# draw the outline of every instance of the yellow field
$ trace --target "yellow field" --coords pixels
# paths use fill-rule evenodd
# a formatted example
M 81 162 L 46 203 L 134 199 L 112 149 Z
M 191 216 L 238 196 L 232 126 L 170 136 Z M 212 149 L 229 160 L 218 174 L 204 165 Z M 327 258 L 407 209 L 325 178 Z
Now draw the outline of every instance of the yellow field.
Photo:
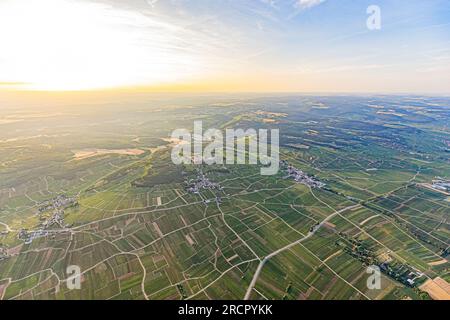
M 446 281 L 443 279 L 439 277 L 438 277 L 433 280 L 429 280 L 424 284 L 420 287 L 420 289 L 426 292 L 435 300 L 450 300 L 450 284 Z

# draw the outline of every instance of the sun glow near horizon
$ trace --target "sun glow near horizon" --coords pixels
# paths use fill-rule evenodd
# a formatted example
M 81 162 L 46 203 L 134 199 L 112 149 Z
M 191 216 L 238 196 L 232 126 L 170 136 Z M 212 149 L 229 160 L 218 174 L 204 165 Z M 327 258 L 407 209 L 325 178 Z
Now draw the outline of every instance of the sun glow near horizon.
M 198 58 L 177 48 L 179 39 L 175 27 L 131 11 L 119 10 L 103 4 L 66 0 L 7 0 L 0 3 L 0 34 L 2 41 L 2 49 L 0 53 L 1 81 L 5 79 L 13 86 L 17 86 L 21 89 L 54 91 L 87 90 L 140 85 L 159 85 L 189 78 L 202 69 Z
M 318 92 L 449 93 L 450 71 L 449 57 L 450 47 L 450 5 L 441 0 L 411 0 L 406 7 L 390 0 L 379 0 L 383 22 L 380 30 L 370 31 L 366 25 L 368 0 L 348 1 L 345 6 L 335 0 L 275 0 L 233 1 L 175 0 L 171 1 L 151 0 L 127 1 L 105 0 L 0 0 L 0 91 L 51 91 L 142 90 L 168 92 L 181 91 L 206 92 Z

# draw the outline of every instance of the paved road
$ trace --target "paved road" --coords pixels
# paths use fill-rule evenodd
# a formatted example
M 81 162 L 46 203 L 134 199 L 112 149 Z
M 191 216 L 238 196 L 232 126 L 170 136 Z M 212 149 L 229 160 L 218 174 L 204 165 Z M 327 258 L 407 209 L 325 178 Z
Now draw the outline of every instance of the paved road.
M 8 224 L 1 222 L 0 221 L 0 225 L 3 225 L 6 229 L 6 231 L 10 232 L 14 232 L 13 231 L 9 226 Z
M 353 205 L 340 210 L 335 212 L 329 216 L 320 223 L 314 227 L 312 231 L 310 232 L 304 237 L 288 245 L 273 252 L 264 258 L 260 263 L 249 286 L 245 295 L 244 300 L 249 300 L 251 293 L 254 288 L 265 263 L 270 259 L 284 251 L 289 249 L 306 240 L 311 237 L 327 222 L 337 215 L 349 210 L 356 208 L 360 206 L 358 203 L 357 205 Z

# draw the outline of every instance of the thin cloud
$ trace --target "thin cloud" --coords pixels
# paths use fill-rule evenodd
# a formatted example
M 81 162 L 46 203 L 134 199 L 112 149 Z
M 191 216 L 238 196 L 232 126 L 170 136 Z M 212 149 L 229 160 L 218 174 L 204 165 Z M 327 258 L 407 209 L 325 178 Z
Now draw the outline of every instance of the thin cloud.
M 318 6 L 323 3 L 327 1 L 325 0 L 296 0 L 293 5 L 294 11 L 288 18 L 288 20 L 290 20 L 294 18 L 302 12 L 304 11 L 312 8 Z
M 294 3 L 294 7 L 299 10 L 302 10 L 311 8 L 321 4 L 327 0 L 298 0 Z

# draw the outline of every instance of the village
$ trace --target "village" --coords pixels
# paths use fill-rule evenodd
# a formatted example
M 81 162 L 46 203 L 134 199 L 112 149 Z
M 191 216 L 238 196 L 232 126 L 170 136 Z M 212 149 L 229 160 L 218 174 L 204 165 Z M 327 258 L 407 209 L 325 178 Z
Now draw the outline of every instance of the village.
M 450 180 L 440 179 L 442 178 L 437 178 L 437 179 L 432 181 L 432 186 L 434 189 L 446 192 L 450 192 Z
M 204 174 L 202 170 L 199 170 L 196 178 L 185 182 L 187 186 L 187 191 L 190 193 L 199 194 L 201 190 L 216 190 L 220 191 L 224 189 L 220 186 L 220 184 L 210 181 L 208 177 Z
M 287 172 L 287 177 L 286 175 L 285 179 L 290 178 L 294 179 L 297 183 L 303 184 L 312 188 L 316 188 L 318 189 L 322 188 L 326 185 L 325 184 L 321 182 L 310 176 L 301 170 L 296 168 L 288 163 L 287 161 L 283 160 L 281 161 L 280 162 L 281 168 L 286 170 L 285 171 Z
M 41 222 L 37 230 L 30 231 L 27 229 L 21 229 L 18 234 L 18 238 L 26 244 L 30 244 L 36 239 L 48 236 L 51 233 L 56 233 L 48 230 L 55 226 L 61 229 L 66 229 L 71 227 L 65 223 L 64 218 L 65 209 L 79 205 L 76 197 L 69 197 L 65 195 L 58 195 L 58 196 L 50 200 L 45 201 L 39 206 L 38 211 L 39 218 Z M 47 217 L 47 212 L 53 210 L 50 217 Z
M 7 249 L 0 244 L 0 261 L 1 261 L 8 258 L 8 254 Z
M 73 197 L 69 197 L 65 195 L 58 195 L 58 196 L 50 200 L 44 201 L 44 202 L 40 204 L 38 211 L 41 213 L 54 209 L 67 208 L 73 206 L 77 204 L 77 199 Z
M 33 240 L 40 238 L 45 237 L 50 233 L 48 231 L 41 229 L 34 231 L 29 231 L 26 229 L 22 229 L 19 231 L 18 238 L 24 242 L 24 244 L 30 244 L 34 241 Z
M 65 209 L 79 205 L 76 197 L 69 197 L 65 195 L 58 195 L 58 196 L 50 200 L 45 201 L 38 209 L 38 214 L 42 222 L 41 225 L 42 229 L 47 229 L 55 225 L 63 228 L 67 227 L 64 221 L 64 215 Z M 44 213 L 51 210 L 53 210 L 51 217 L 47 218 Z

